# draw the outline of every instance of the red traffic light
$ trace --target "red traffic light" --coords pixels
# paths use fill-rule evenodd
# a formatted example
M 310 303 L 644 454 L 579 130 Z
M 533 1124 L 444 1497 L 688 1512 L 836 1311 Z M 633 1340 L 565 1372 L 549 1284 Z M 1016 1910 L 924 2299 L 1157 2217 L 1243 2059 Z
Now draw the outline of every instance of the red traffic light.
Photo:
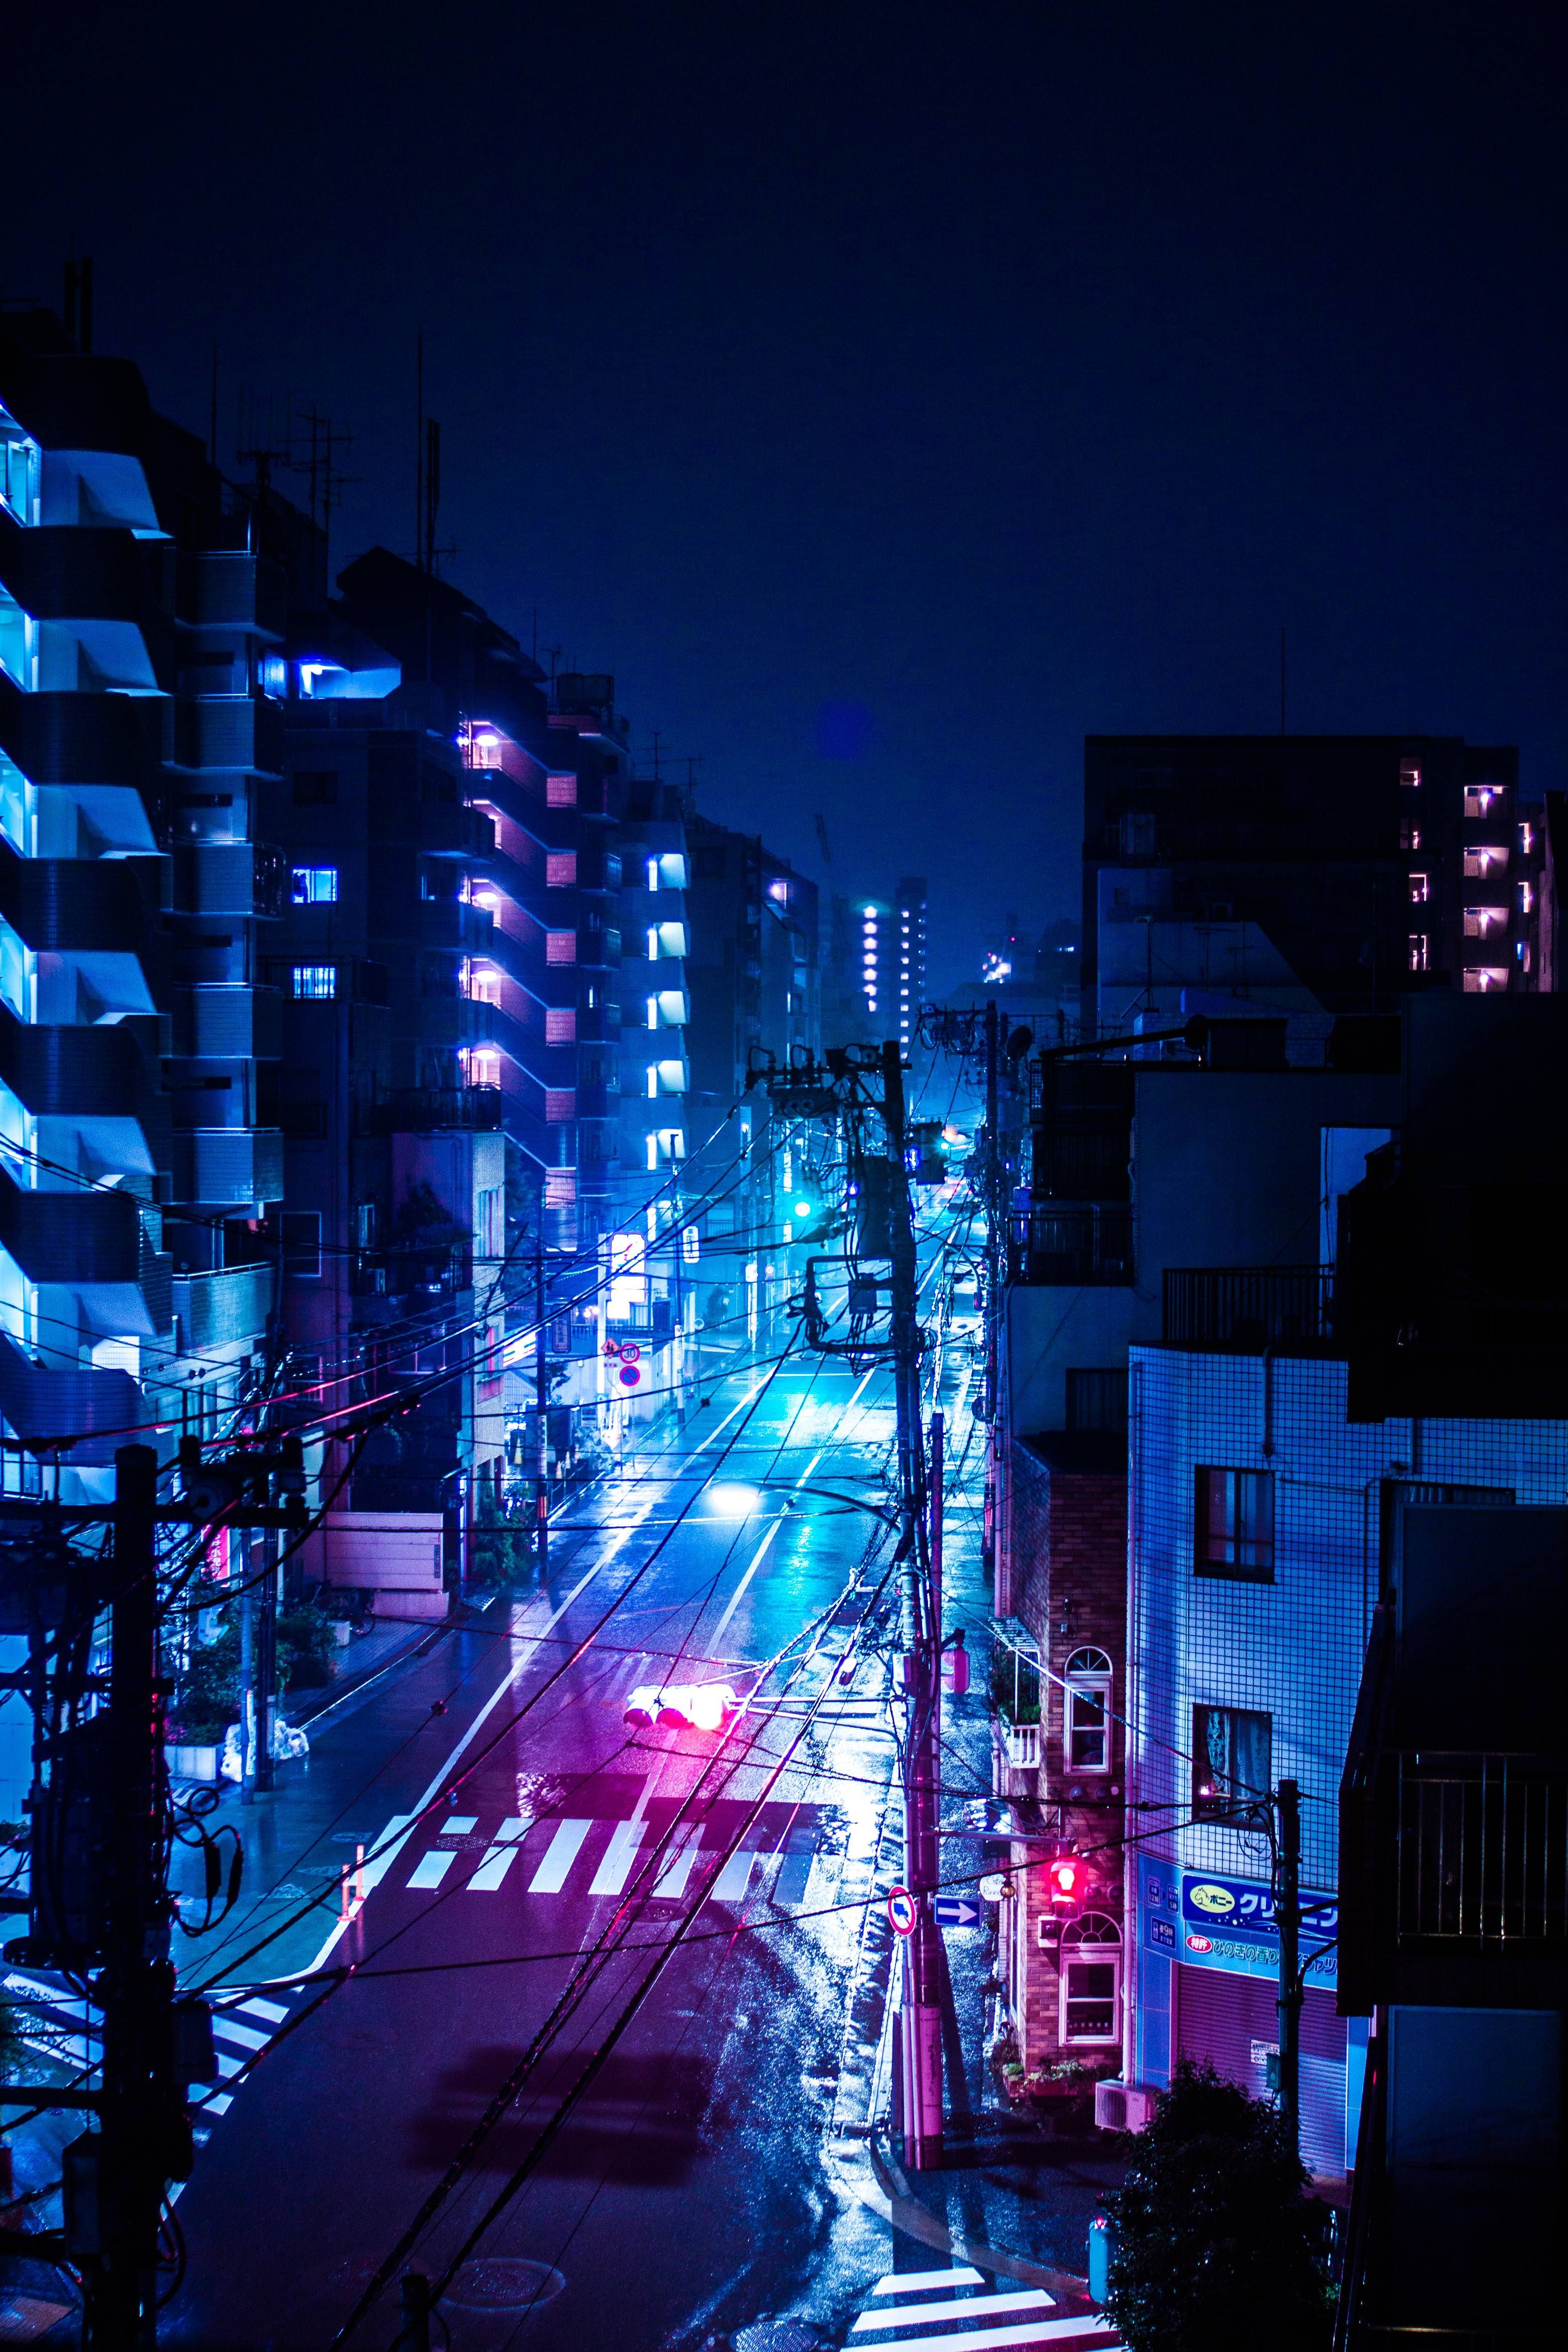
M 1063 1858 L 1053 1862 L 1047 1868 L 1052 1903 L 1069 1904 L 1079 1899 L 1082 1890 L 1083 1874 L 1081 1864 L 1070 1858 Z

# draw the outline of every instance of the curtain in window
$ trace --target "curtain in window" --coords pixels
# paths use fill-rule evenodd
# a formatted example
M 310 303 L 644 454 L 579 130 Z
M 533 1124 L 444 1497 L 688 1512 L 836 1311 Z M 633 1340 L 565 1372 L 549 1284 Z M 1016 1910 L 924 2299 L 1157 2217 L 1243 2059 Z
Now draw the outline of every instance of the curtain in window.
M 1271 1783 L 1271 1721 L 1268 1715 L 1233 1708 L 1213 1707 L 1199 1710 L 1202 1738 L 1215 1794 L 1244 1806 L 1266 1799 Z

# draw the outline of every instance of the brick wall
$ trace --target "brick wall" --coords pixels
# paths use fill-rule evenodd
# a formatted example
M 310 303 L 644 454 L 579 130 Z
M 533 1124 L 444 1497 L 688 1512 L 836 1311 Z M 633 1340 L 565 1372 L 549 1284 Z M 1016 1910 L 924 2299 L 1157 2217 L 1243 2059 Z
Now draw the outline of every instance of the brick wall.
M 1042 1675 L 1042 1768 L 1038 1779 L 1042 1820 L 1058 1853 L 1081 1853 L 1091 1907 L 1121 1920 L 1124 1735 L 1119 1718 L 1126 1714 L 1127 1489 L 1125 1440 L 1098 1433 L 1049 1433 L 1016 1442 L 1013 1456 L 1015 1588 L 1018 1618 L 1037 1640 L 1047 1672 Z M 1118 2044 L 1062 2046 L 1059 2033 L 1060 1980 L 1055 1943 L 1042 1948 L 1037 1928 L 1043 1916 L 1058 1927 L 1075 1911 L 1053 1905 L 1047 1868 L 1052 1848 L 1014 1846 L 1009 1992 L 1025 2068 L 1033 2072 L 1070 2055 L 1117 2071 Z M 1066 1695 L 1060 1681 L 1075 1654 L 1089 1647 L 1103 1652 L 1111 1662 L 1110 1771 L 1069 1777 L 1064 1751 Z

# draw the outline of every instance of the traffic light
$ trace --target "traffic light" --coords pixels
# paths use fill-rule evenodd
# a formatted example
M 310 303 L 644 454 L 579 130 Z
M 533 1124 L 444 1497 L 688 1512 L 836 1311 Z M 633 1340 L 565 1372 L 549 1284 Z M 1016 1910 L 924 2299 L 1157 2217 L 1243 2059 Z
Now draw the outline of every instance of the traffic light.
M 832 1217 L 831 1204 L 817 1199 L 814 1193 L 798 1193 L 790 1201 L 785 1223 L 785 1240 L 797 1243 L 816 1243 L 825 1238 Z
M 1048 1866 L 1047 1874 L 1051 1904 L 1066 1907 L 1074 1906 L 1081 1899 L 1085 1883 L 1084 1865 L 1074 1856 L 1057 1857 Z

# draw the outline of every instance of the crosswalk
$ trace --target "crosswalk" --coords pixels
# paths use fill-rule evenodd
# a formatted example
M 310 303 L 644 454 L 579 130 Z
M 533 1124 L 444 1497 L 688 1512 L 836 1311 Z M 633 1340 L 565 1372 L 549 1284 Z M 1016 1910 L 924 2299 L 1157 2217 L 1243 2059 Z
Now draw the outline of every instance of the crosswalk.
M 210 2138 L 213 2126 L 227 2113 L 244 2079 L 270 2049 L 292 2014 L 298 1997 L 289 1987 L 281 1987 L 278 1998 L 256 1994 L 214 1997 L 213 2028 L 217 2077 L 212 2085 L 193 2084 L 190 2098 L 195 2142 L 201 2147 Z M 26 2046 L 79 2074 L 98 2069 L 102 2060 L 101 2013 L 71 1990 L 64 1979 L 48 1972 L 11 1969 L 0 1980 L 0 1996 L 14 2006 Z
M 727 1856 L 706 1892 L 704 1901 L 738 1907 L 749 1895 L 766 1891 L 774 1906 L 788 1911 L 830 1906 L 836 1895 L 842 1862 L 825 1809 L 781 1804 L 765 1808 L 754 1822 L 740 1801 L 716 1803 L 697 1822 L 683 1822 L 669 1800 L 626 1811 L 624 1798 L 615 1812 L 585 1809 L 566 1814 L 395 1816 L 369 1847 L 355 1885 L 366 1895 L 384 1882 L 414 1895 L 621 1898 L 641 1872 L 643 1887 L 656 1902 L 683 1903 L 702 1884 L 701 1870 Z M 651 1890 L 646 1888 L 647 1855 L 658 1854 Z
M 940 2269 L 891 2273 L 877 2282 L 867 2305 L 851 2323 L 847 2341 L 851 2352 L 889 2352 L 905 2345 L 916 2352 L 1114 2352 L 1121 2338 L 1108 2319 L 1094 2310 L 1063 2313 L 1054 2297 L 1039 2286 L 988 2285 L 982 2272 L 966 2264 Z

